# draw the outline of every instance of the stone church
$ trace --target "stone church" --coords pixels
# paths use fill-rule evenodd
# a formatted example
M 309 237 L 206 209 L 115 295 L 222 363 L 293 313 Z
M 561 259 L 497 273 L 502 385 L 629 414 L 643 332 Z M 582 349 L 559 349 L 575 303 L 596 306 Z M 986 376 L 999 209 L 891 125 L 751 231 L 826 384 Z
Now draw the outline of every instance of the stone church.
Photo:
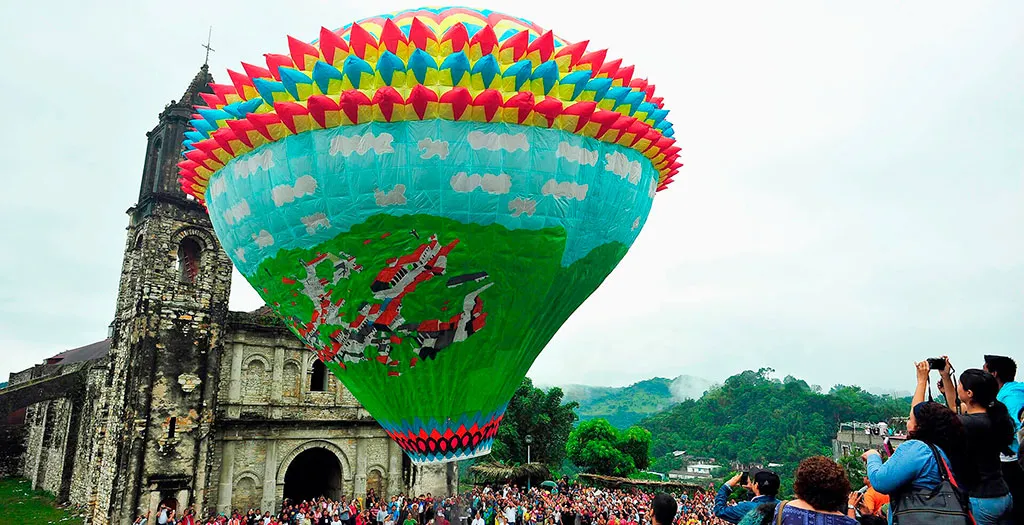
M 182 509 L 193 508 L 200 514 L 254 508 L 276 512 L 284 498 L 362 496 L 368 492 L 451 494 L 457 482 L 455 466 L 415 468 L 361 405 L 266 308 L 251 312 L 228 311 L 232 265 L 218 242 L 205 210 L 180 190 L 177 171 L 184 133 L 200 95 L 213 80 L 204 64 L 179 101 L 167 105 L 149 137 L 137 204 L 128 210 L 129 222 L 115 315 L 106 340 L 64 352 L 28 370 L 11 375 L 9 386 L 0 390 L 0 408 L 2 469 L 30 479 L 34 487 L 53 492 L 60 501 L 83 507 L 88 524 L 126 524 L 163 503 Z

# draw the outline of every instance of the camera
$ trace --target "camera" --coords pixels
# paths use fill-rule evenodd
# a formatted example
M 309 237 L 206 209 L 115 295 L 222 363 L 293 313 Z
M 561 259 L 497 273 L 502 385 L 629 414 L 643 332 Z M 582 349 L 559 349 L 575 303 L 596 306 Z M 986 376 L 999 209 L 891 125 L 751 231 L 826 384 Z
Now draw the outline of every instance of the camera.
M 741 476 L 739 482 L 739 486 L 744 486 L 748 484 L 749 482 L 749 474 L 748 472 L 744 472 Z
M 930 370 L 945 370 L 947 361 L 943 358 L 927 358 Z

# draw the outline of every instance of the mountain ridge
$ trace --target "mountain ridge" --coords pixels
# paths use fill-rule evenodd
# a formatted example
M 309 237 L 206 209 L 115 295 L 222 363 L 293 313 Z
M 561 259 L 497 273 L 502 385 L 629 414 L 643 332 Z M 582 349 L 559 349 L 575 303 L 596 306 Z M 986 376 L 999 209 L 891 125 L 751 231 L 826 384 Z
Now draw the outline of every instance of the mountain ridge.
M 581 421 L 599 418 L 607 419 L 614 427 L 626 428 L 647 417 L 688 399 L 697 399 L 715 384 L 711 381 L 693 376 L 681 375 L 674 378 L 657 377 L 639 381 L 625 387 L 611 387 L 576 384 L 541 386 L 546 389 L 552 386 L 557 386 L 563 390 L 565 401 L 576 401 L 579 405 L 577 412 Z

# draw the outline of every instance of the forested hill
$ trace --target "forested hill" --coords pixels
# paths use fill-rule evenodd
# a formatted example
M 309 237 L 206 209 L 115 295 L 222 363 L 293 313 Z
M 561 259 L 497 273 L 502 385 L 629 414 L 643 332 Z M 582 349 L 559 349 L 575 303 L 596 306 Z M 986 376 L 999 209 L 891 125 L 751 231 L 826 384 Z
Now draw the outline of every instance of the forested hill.
M 626 387 L 599 387 L 583 385 L 566 385 L 561 387 L 567 401 L 576 401 L 579 405 L 576 411 L 581 421 L 599 418 L 605 418 L 614 426 L 623 430 L 644 418 L 655 414 L 681 401 L 699 398 L 711 385 L 710 381 L 690 376 L 680 376 L 673 379 L 655 378 L 642 381 Z
M 827 393 L 789 376 L 782 380 L 770 378 L 771 369 L 747 371 L 727 379 L 721 387 L 713 388 L 697 400 L 685 400 L 637 423 L 652 433 L 651 455 L 655 459 L 654 470 L 663 472 L 681 465 L 683 459 L 673 458 L 672 451 L 686 451 L 688 456 L 713 457 L 723 464 L 737 461 L 743 463 L 782 463 L 784 472 L 791 471 L 801 459 L 815 455 L 831 455 L 831 443 L 841 421 L 877 422 L 908 414 L 911 399 L 874 395 L 857 387 L 837 386 Z

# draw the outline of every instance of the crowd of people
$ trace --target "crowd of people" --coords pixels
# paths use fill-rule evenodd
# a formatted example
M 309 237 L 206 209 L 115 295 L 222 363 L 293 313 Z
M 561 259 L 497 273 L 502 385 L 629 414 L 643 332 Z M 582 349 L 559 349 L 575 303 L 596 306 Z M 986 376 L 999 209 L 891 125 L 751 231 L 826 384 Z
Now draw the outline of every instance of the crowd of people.
M 154 525 L 727 525 L 916 525 L 926 523 L 982 525 L 1024 524 L 1024 469 L 1024 457 L 1017 456 L 1022 432 L 1019 418 L 1024 410 L 1024 383 L 1015 382 L 1016 363 L 1006 356 L 985 356 L 983 368 L 968 369 L 956 377 L 947 357 L 916 363 L 917 384 L 907 425 L 907 440 L 894 450 L 867 450 L 862 456 L 866 470 L 863 489 L 853 492 L 846 470 L 830 457 L 810 457 L 801 462 L 794 475 L 792 500 L 779 500 L 780 478 L 775 472 L 757 469 L 733 476 L 716 491 L 700 491 L 672 496 L 633 489 L 603 489 L 583 486 L 564 479 L 553 488 L 526 490 L 512 485 L 479 488 L 452 498 L 394 496 L 386 499 L 371 493 L 364 499 L 335 501 L 323 498 L 298 502 L 287 501 L 276 515 L 254 509 L 198 520 L 189 510 L 179 518 L 172 509 L 161 508 Z M 938 372 L 937 390 L 943 394 L 944 404 L 931 399 L 930 372 Z M 748 496 L 735 503 L 733 491 L 744 487 Z M 145 517 L 135 523 L 151 525 Z
M 961 372 L 958 382 L 952 365 L 946 356 L 915 363 L 917 381 L 907 428 L 907 440 L 894 450 L 868 450 L 860 457 L 866 464 L 865 488 L 853 493 L 845 470 L 831 458 L 815 457 L 803 460 L 794 474 L 793 501 L 778 501 L 779 477 L 769 471 L 756 471 L 737 476 L 725 483 L 716 495 L 715 515 L 731 523 L 746 525 L 802 525 L 824 525 L 952 523 L 978 525 L 1024 524 L 1024 458 L 1018 454 L 1022 437 L 1021 416 L 1024 411 L 1024 383 L 1016 382 L 1016 363 L 1007 356 L 985 356 L 983 366 Z M 739 504 L 729 505 L 726 500 L 737 485 L 744 485 L 755 497 Z M 932 399 L 930 379 L 932 370 L 938 372 L 937 390 L 943 395 L 943 404 Z

